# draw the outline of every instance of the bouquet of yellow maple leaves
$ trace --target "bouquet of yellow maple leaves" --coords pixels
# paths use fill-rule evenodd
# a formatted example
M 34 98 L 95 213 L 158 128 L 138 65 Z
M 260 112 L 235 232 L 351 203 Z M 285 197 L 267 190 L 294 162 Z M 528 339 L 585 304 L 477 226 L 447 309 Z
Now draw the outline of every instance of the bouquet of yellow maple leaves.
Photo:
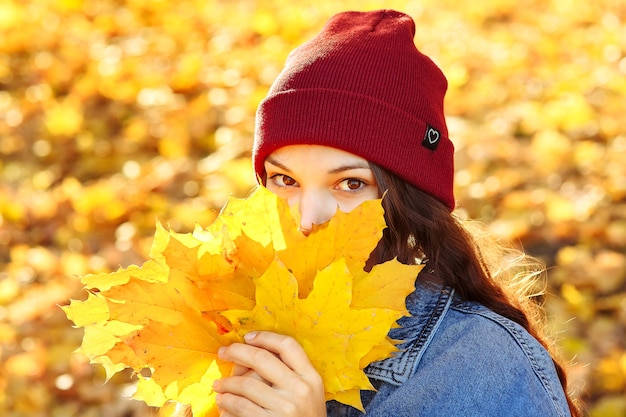
M 181 234 L 166 230 L 158 223 L 149 259 L 140 267 L 134 265 L 110 274 L 88 275 L 81 279 L 89 294 L 85 301 L 73 301 L 63 309 L 77 327 L 85 328 L 80 350 L 94 363 L 101 363 L 109 377 L 126 368 L 132 368 L 138 377 L 138 387 L 134 397 L 158 408 L 170 400 L 191 405 L 194 416 L 218 416 L 212 384 L 216 380 L 230 373 L 233 365 L 217 358 L 217 351 L 221 346 L 243 341 L 243 334 L 255 330 L 268 330 L 293 337 L 300 343 L 323 380 L 327 399 L 334 399 L 361 409 L 360 390 L 373 388 L 363 370 L 371 362 L 389 357 L 397 349 L 387 334 L 399 318 L 407 314 L 404 299 L 414 288 L 414 280 L 421 267 L 404 265 L 394 260 L 376 266 L 368 273 L 362 268 L 381 237 L 385 224 L 380 200 L 367 201 L 349 213 L 338 212 L 330 221 L 317 227 L 307 236 L 299 232 L 297 219 L 286 202 L 260 186 L 249 198 L 229 200 L 213 224 L 206 228 L 197 227 L 192 234 Z

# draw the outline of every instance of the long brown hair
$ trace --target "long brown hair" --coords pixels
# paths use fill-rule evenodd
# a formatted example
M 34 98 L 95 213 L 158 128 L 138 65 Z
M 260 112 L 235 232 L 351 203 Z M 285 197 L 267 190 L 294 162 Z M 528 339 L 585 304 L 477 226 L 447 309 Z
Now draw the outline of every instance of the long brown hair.
M 522 326 L 546 348 L 551 356 L 566 396 L 573 417 L 583 416 L 567 388 L 567 379 L 564 367 L 557 358 L 554 344 L 549 342 L 544 332 L 545 326 L 541 306 L 537 299 L 540 292 L 536 288 L 542 281 L 543 264 L 512 248 L 508 248 L 497 242 L 476 237 L 462 223 L 444 204 L 383 168 L 370 164 L 380 190 L 384 194 L 383 203 L 387 225 L 381 240 L 368 261 L 368 267 L 395 257 L 406 263 L 426 263 L 418 279 L 436 280 L 455 289 L 456 293 L 465 300 L 477 302 Z

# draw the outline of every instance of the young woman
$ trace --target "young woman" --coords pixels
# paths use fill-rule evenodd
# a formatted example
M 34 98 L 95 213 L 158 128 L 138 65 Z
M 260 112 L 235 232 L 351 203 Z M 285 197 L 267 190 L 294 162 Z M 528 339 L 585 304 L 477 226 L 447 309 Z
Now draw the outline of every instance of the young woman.
M 369 267 L 397 256 L 402 262 L 426 264 L 416 281 L 416 291 L 405 300 L 412 317 L 403 318 L 389 336 L 403 341 L 398 355 L 370 365 L 365 371 L 378 391 L 364 391 L 361 396 L 368 417 L 429 416 L 580 416 L 568 395 L 565 372 L 550 350 L 551 344 L 542 333 L 538 307 L 512 283 L 509 253 L 505 249 L 492 258 L 493 247 L 486 248 L 451 213 L 455 207 L 453 192 L 453 146 L 448 136 L 442 105 L 448 82 L 437 66 L 414 47 L 415 24 L 409 16 L 389 9 L 370 12 L 345 12 L 333 17 L 317 36 L 291 53 L 284 69 L 259 107 L 253 156 L 256 172 L 269 189 L 300 208 L 302 233 L 331 218 L 337 210 L 349 211 L 365 200 L 383 197 L 388 228 L 368 263 Z M 320 378 L 296 340 L 270 332 L 256 332 L 246 336 L 246 342 L 221 348 L 220 357 L 237 365 L 235 373 L 215 383 L 221 416 L 311 416 L 362 416 L 358 410 L 332 401 L 326 404 Z

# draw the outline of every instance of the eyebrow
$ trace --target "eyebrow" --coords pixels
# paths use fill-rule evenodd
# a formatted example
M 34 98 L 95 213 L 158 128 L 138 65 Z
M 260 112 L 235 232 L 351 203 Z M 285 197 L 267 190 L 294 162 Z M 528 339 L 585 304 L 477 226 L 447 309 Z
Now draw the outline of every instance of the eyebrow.
M 286 166 L 281 163 L 271 156 L 269 156 L 266 158 L 266 162 L 268 162 L 273 165 L 278 167 L 286 171 L 291 172 Z
M 333 174 L 340 173 L 346 171 L 358 169 L 371 169 L 369 163 L 365 162 L 354 162 L 356 163 L 346 165 L 342 165 L 338 167 L 332 169 L 327 172 Z M 278 167 L 288 172 L 293 172 L 289 168 L 271 156 L 266 157 L 266 161 L 273 165 Z

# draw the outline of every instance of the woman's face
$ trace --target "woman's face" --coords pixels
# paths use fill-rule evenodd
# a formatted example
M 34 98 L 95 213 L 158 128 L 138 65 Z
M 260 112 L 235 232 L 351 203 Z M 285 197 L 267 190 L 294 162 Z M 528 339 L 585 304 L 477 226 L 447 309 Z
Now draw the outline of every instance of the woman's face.
M 267 157 L 264 164 L 267 177 L 266 188 L 288 201 L 289 205 L 297 205 L 301 214 L 300 229 L 304 235 L 310 233 L 313 225 L 327 222 L 334 214 L 338 208 L 347 213 L 366 200 L 379 198 L 378 185 L 367 161 L 360 157 L 339 149 L 317 145 L 293 145 L 280 148 Z

